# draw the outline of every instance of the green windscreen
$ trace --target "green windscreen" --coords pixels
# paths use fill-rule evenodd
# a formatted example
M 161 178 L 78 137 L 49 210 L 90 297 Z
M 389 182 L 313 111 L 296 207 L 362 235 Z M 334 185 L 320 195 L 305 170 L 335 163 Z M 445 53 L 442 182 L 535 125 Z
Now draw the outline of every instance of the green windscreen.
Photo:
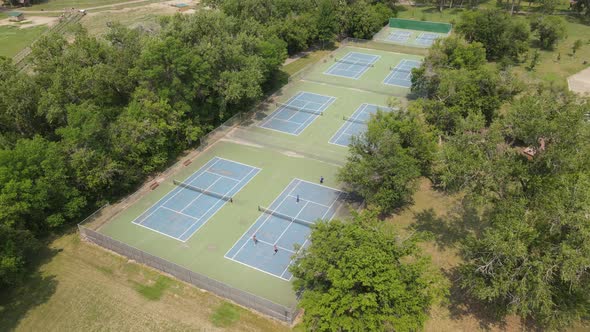
M 448 23 L 421 21 L 412 20 L 395 18 L 390 18 L 389 23 L 389 27 L 396 28 L 407 29 L 424 31 L 440 33 L 448 33 L 452 30 L 452 25 Z

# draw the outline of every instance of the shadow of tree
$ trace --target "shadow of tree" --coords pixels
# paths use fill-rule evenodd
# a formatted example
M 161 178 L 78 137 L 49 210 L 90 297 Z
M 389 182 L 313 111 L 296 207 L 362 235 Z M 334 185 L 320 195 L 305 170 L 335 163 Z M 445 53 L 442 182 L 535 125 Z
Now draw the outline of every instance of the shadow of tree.
M 415 224 L 411 227 L 415 230 L 430 233 L 434 238 L 435 243 L 441 250 L 455 245 L 460 241 L 464 239 L 471 233 L 479 231 L 481 221 L 475 208 L 468 202 L 464 200 L 461 204 L 457 206 L 444 216 L 437 216 L 435 212 L 432 208 L 421 211 L 414 214 Z
M 38 255 L 36 260 L 30 264 L 37 270 L 25 278 L 21 284 L 0 292 L 0 331 L 7 331 L 14 330 L 18 325 L 21 319 L 32 309 L 48 301 L 51 296 L 55 293 L 58 282 L 54 276 L 45 276 L 37 268 L 41 266 L 53 258 L 62 249 L 52 249 L 45 246 Z
M 478 320 L 481 329 L 488 330 L 495 328 L 505 330 L 507 326 L 507 324 L 503 314 L 490 305 L 487 305 L 470 296 L 468 292 L 461 287 L 460 280 L 461 277 L 458 269 L 455 268 L 444 272 L 445 276 L 451 281 L 450 295 L 449 298 L 450 302 L 448 306 L 452 319 L 460 319 L 467 316 L 471 316 Z

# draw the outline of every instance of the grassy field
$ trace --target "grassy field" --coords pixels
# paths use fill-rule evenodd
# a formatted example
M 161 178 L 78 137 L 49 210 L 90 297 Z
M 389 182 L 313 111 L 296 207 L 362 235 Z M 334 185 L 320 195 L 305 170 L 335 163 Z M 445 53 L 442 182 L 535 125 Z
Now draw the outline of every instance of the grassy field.
M 0 56 L 12 57 L 22 50 L 24 48 L 28 46 L 36 39 L 48 29 L 46 26 L 40 26 L 22 29 L 18 27 L 8 26 L 0 26 L 0 46 Z
M 0 331 L 143 331 L 150 330 L 187 331 L 214 331 L 218 326 L 234 331 L 289 331 L 287 327 L 275 321 L 263 318 L 247 310 L 229 303 L 211 294 L 189 286 L 79 240 L 78 234 L 73 232 L 54 240 L 41 258 L 39 270 L 12 293 L 0 295 Z
M 308 52 L 300 58 L 284 66 L 283 66 L 282 70 L 290 76 L 294 74 L 309 65 L 317 62 L 329 54 L 334 50 L 330 49 L 327 49 L 325 50 L 317 50 L 312 52 Z

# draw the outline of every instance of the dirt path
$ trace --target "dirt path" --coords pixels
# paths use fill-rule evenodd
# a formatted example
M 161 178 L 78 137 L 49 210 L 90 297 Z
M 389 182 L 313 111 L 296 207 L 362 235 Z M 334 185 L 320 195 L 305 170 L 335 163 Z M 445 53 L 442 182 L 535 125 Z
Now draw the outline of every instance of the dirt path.
M 581 94 L 585 94 L 590 95 L 590 67 L 589 67 L 567 78 L 569 90 Z
M 132 1 L 127 1 L 119 3 L 107 5 L 98 6 L 85 8 L 76 8 L 79 9 L 90 10 L 107 8 L 112 7 L 116 7 L 128 4 L 133 4 L 147 1 L 145 0 L 130 0 Z M 42 11 L 36 10 L 38 11 L 32 10 L 25 10 L 22 12 L 27 13 L 61 13 L 64 11 L 62 10 L 46 10 Z

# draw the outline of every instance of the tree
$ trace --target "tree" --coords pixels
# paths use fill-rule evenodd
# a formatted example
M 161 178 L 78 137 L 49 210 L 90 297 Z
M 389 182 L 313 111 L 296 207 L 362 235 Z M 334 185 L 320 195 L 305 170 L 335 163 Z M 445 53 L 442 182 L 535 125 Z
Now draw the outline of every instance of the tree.
M 560 39 L 562 39 L 565 37 L 566 31 L 564 20 L 562 18 L 554 16 L 535 16 L 531 21 L 531 27 L 532 31 L 537 33 L 541 47 L 542 48 L 548 50 L 554 49 Z
M 335 38 L 339 31 L 339 27 L 336 7 L 336 3 L 332 0 L 323 0 L 319 2 L 319 7 L 316 18 L 316 24 L 318 32 L 318 40 L 324 45 L 333 42 Z
M 583 14 L 587 16 L 590 16 L 590 0 L 578 0 L 574 3 L 573 7 L 577 12 Z M 570 5 L 571 7 L 571 2 Z
M 579 40 L 576 40 L 572 46 L 572 53 L 575 54 L 576 54 L 577 50 L 579 50 L 582 46 L 583 43 L 582 40 L 578 39 Z
M 486 10 L 482 11 L 472 11 L 463 13 L 459 22 L 456 27 L 457 31 L 464 36 L 467 41 L 472 42 L 478 42 L 482 43 L 486 50 L 486 55 L 489 60 L 495 60 L 506 57 L 516 62 L 528 49 L 530 34 L 530 28 L 528 22 L 523 19 L 516 17 L 512 17 L 503 11 L 497 10 Z
M 531 59 L 531 61 L 527 69 L 530 71 L 534 71 L 540 60 L 540 52 L 537 50 L 535 50 Z
M 377 219 L 374 214 L 366 213 L 356 216 L 352 222 L 346 223 L 337 220 L 317 224 L 311 234 L 311 245 L 298 254 L 295 264 L 291 265 L 291 270 L 295 278 L 294 287 L 296 291 L 303 290 L 300 306 L 306 310 L 302 322 L 309 331 L 415 331 L 421 329 L 428 316 L 428 308 L 447 294 L 446 282 L 423 255 L 417 245 L 418 237 L 412 236 L 402 239 L 393 231 Z
M 344 23 L 346 34 L 355 38 L 367 39 L 371 38 L 374 33 L 378 32 L 389 18 L 393 15 L 393 11 L 385 5 L 381 4 L 377 4 L 372 6 L 363 0 L 354 3 L 345 8 Z
M 473 296 L 501 313 L 515 313 L 526 319 L 531 318 L 543 327 L 554 329 L 564 327 L 587 316 L 588 312 L 590 278 L 587 273 L 587 267 L 590 263 L 590 191 L 586 190 L 590 184 L 590 129 L 585 118 L 590 109 L 588 101 L 561 91 L 538 87 L 528 91 L 507 109 L 505 117 L 494 123 L 492 127 L 475 135 L 470 144 L 449 143 L 455 151 L 462 149 L 462 157 L 457 154 L 455 161 L 443 163 L 453 168 L 447 174 L 462 174 L 468 198 L 485 196 L 485 200 L 479 200 L 482 211 L 483 231 L 472 234 L 462 243 L 462 253 L 465 261 L 460 268 L 462 287 Z M 517 153 L 522 145 L 534 148 L 535 154 L 530 161 Z M 467 140 L 468 134 L 456 135 L 456 140 Z M 496 138 L 492 141 L 483 139 L 492 133 Z
M 418 114 L 411 112 L 393 112 L 383 113 L 379 112 L 369 123 L 367 132 L 361 136 L 353 138 L 350 148 L 350 154 L 347 164 L 340 170 L 339 178 L 350 186 L 353 191 L 358 193 L 370 203 L 379 207 L 383 212 L 388 213 L 395 209 L 403 207 L 412 202 L 412 196 L 416 188 L 416 182 L 420 175 L 429 173 L 436 148 L 436 139 L 429 127 L 423 122 Z

